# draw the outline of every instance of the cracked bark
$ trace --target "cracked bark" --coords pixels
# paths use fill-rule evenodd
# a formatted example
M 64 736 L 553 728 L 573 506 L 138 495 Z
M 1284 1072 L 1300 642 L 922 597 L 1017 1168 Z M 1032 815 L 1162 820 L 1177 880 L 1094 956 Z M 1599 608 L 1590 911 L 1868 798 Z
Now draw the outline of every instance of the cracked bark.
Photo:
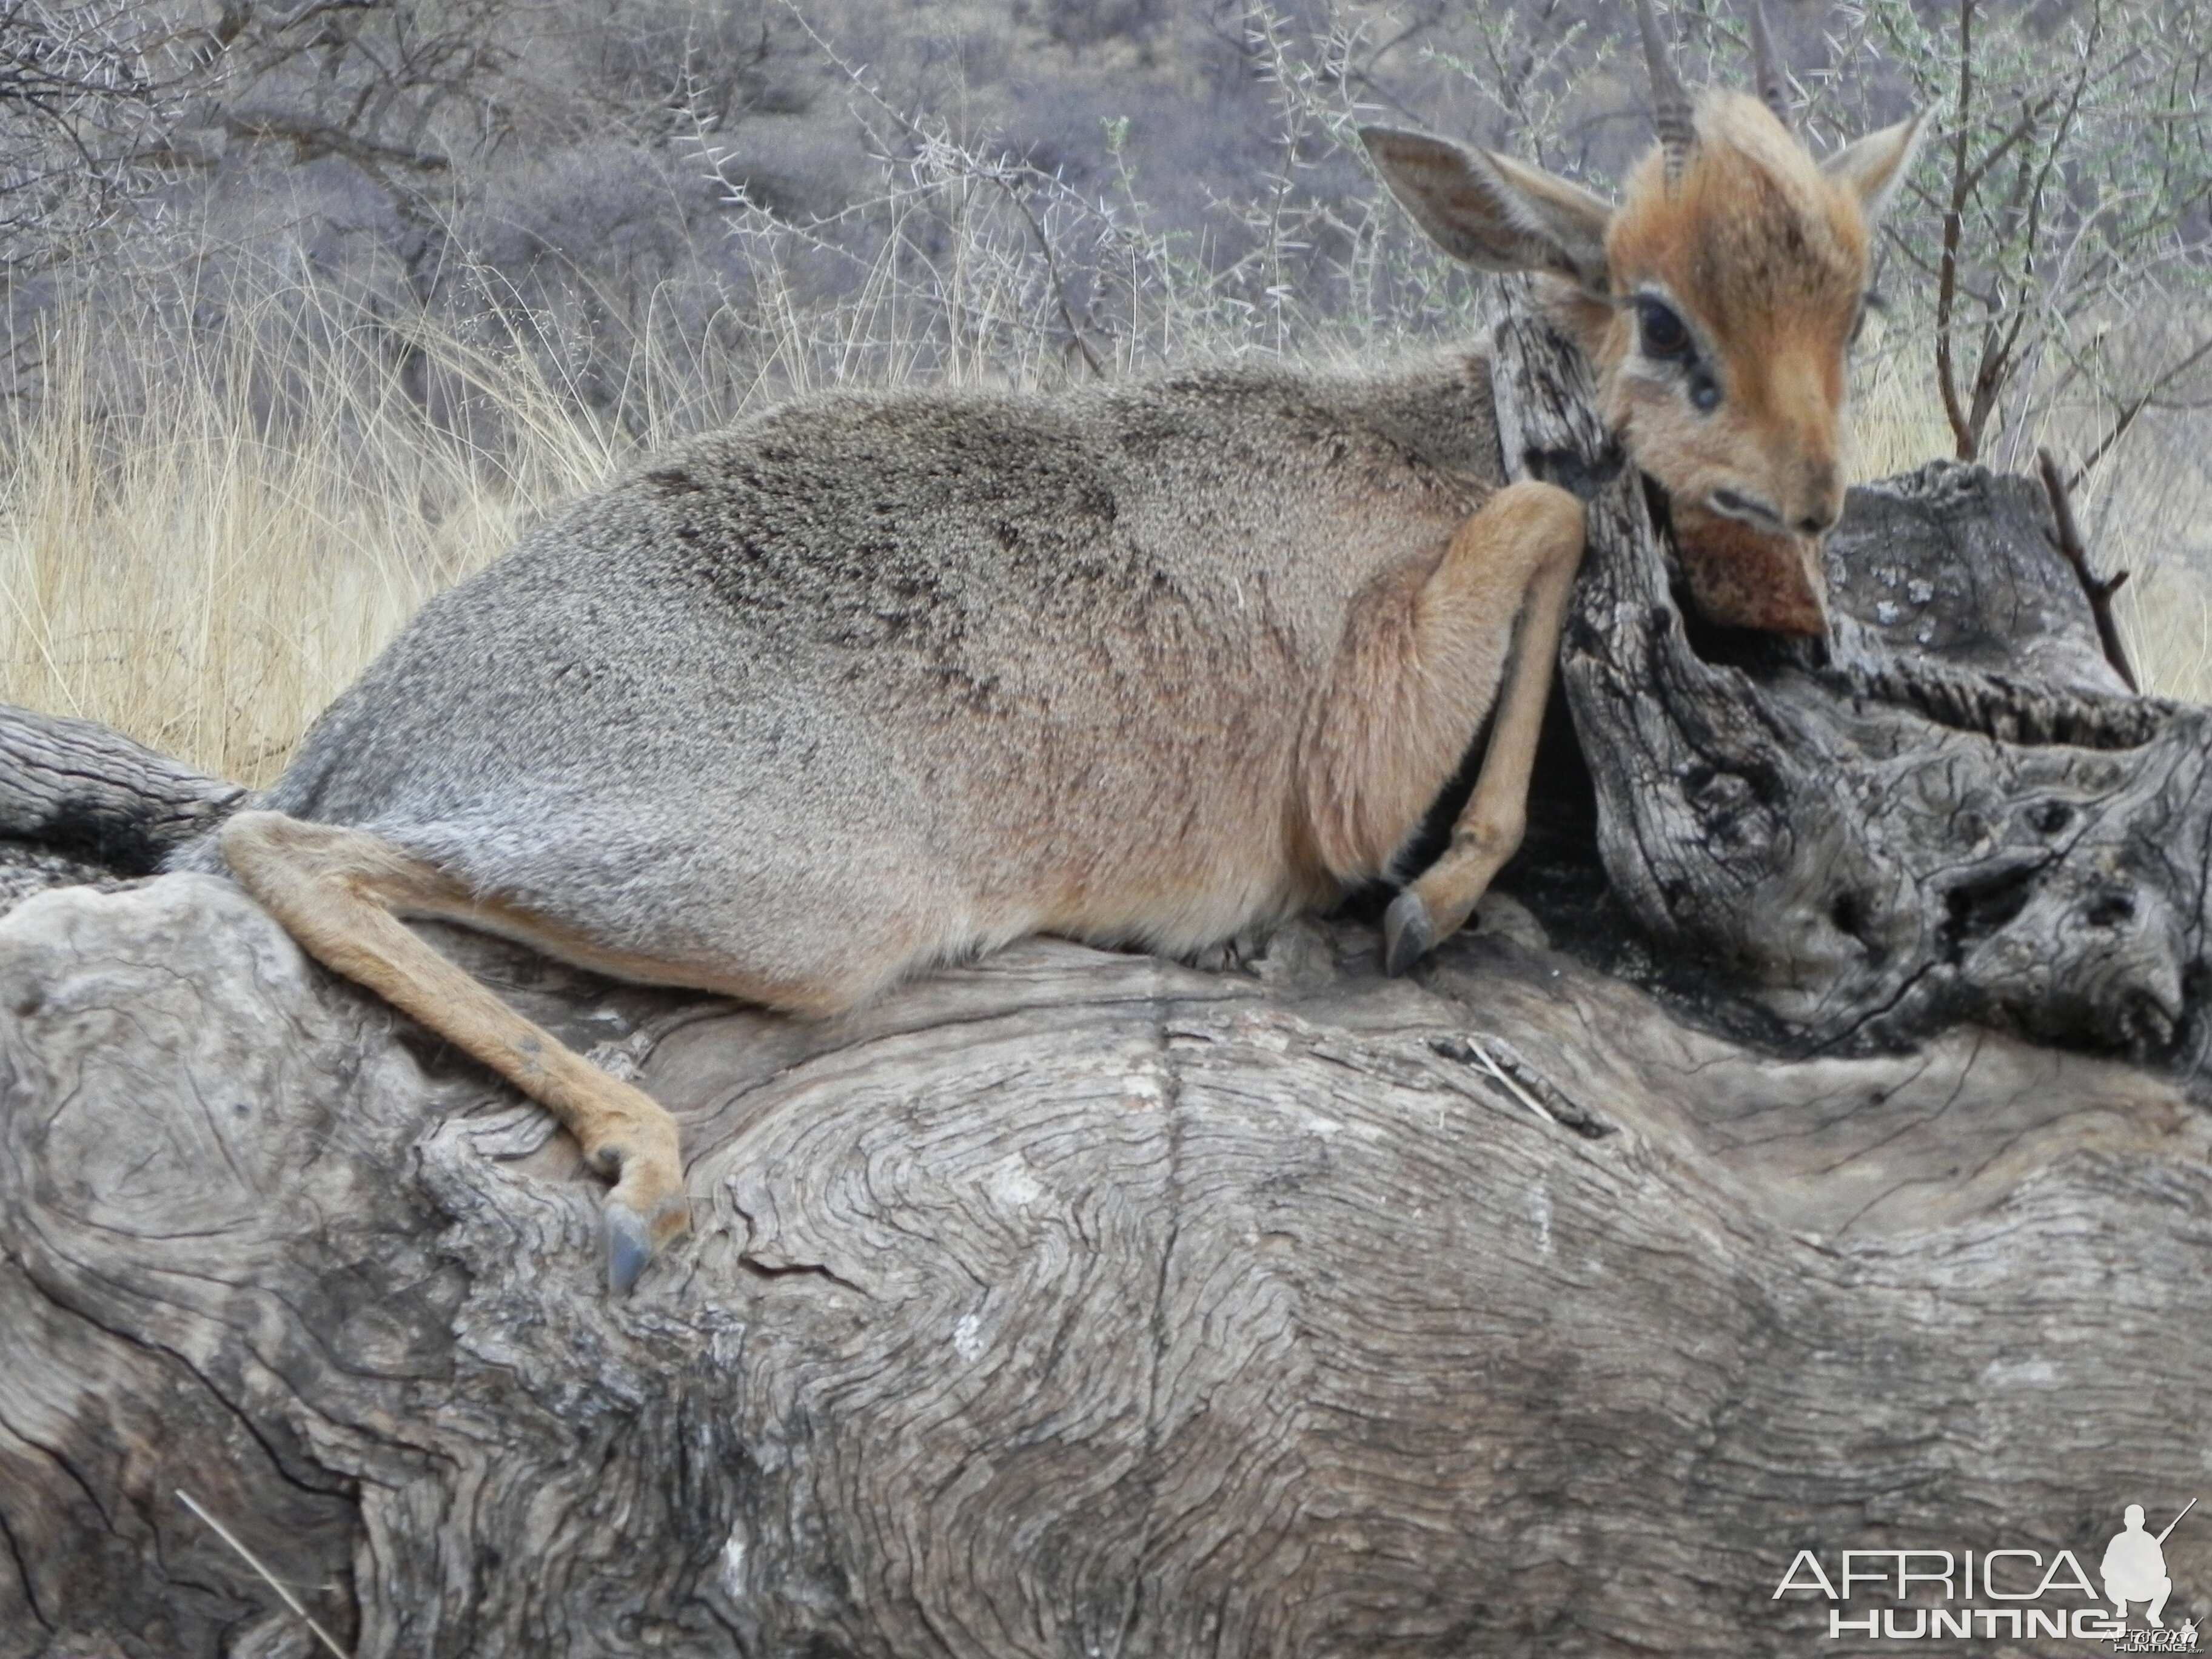
M 244 787 L 202 775 L 96 723 L 0 705 L 0 836 L 14 844 L 0 872 L 0 904 L 49 884 L 41 873 L 88 880 L 150 873 L 167 854 L 202 836 L 244 800 Z
M 1686 622 L 1638 481 L 1611 460 L 1579 358 L 1540 319 L 1520 313 L 1500 328 L 1498 380 L 1522 469 L 1589 480 L 1591 541 L 1562 656 L 1562 680 L 1596 795 L 1599 841 L 1608 885 L 1662 960 L 1698 964 L 1674 982 L 1723 1023 L 1802 1052 L 1901 1042 L 1965 1020 L 2201 1070 L 2212 1052 L 2206 916 L 2212 908 L 2212 711 L 2134 696 L 2106 659 L 2091 608 L 2057 550 L 2047 504 L 2032 482 L 1944 463 L 1856 491 L 1826 553 L 1838 635 L 1829 653 L 1715 636 Z M 1771 1018 L 1747 1018 L 1745 998 Z
M 1789 1062 L 1682 1026 L 1648 995 L 1500 927 L 1450 942 L 1417 983 L 1377 977 L 1373 931 L 1352 922 L 1291 928 L 1248 971 L 1218 973 L 1036 940 L 825 1026 L 583 979 L 494 945 L 443 936 L 533 1015 L 640 1079 L 682 1120 L 700 1229 L 623 1302 L 603 1297 L 592 1245 L 599 1189 L 544 1117 L 323 973 L 226 883 L 176 875 L 113 893 L 57 889 L 0 918 L 0 1656 L 308 1654 L 305 1629 L 173 1494 L 189 1491 L 360 1656 L 860 1655 L 1796 1654 L 1826 1634 L 1826 1603 L 1771 1595 L 1798 1547 L 2100 1547 L 2124 1502 L 2178 1506 L 2212 1351 L 2212 1124 L 2171 1085 L 2118 1062 L 1962 1031 L 1909 1054 Z M 2183 1528 L 2166 1545 L 2178 1584 L 2212 1585 L 2212 1533 Z
M 1828 1635 L 1825 1601 L 1771 1595 L 1798 1548 L 2101 1549 L 2128 1502 L 2169 1515 L 2187 1498 L 2212 1340 L 2212 1127 L 2177 1074 L 2029 1044 L 2021 1030 L 2154 1047 L 2174 994 L 2169 1055 L 2196 1057 L 2208 846 L 2198 713 L 2118 696 L 2028 488 L 1946 468 L 1855 495 L 1832 572 L 1857 624 L 1832 668 L 1686 634 L 1633 486 L 1602 484 L 1563 681 L 1595 772 L 1601 840 L 1615 891 L 1673 958 L 1705 957 L 1706 1027 L 1566 953 L 1503 899 L 1410 981 L 1382 981 L 1361 922 L 1302 924 L 1235 972 L 1032 941 L 824 1026 L 589 980 L 486 941 L 440 937 L 532 1016 L 668 1103 L 682 1121 L 699 1231 L 620 1303 L 598 1289 L 595 1182 L 542 1115 L 301 956 L 230 885 L 193 875 L 46 892 L 0 921 L 0 1657 L 306 1656 L 306 1628 L 174 1495 L 189 1491 L 359 1656 L 700 1656 L 1801 1654 Z M 0 823 L 137 869 L 238 797 L 105 734 L 0 717 Z M 1597 477 L 1606 459 L 1534 325 L 1510 325 L 1498 380 L 1540 465 Z M 2166 1544 L 2177 1613 L 2201 1614 L 2212 1583 L 2212 1529 L 2184 1525 Z M 2014 1030 L 1954 1030 L 1905 1053 L 1842 1052 L 1967 1015 Z M 2081 906 L 2130 883 L 2136 915 L 2091 924 Z M 1713 1024 L 1826 1052 L 1790 1059 Z

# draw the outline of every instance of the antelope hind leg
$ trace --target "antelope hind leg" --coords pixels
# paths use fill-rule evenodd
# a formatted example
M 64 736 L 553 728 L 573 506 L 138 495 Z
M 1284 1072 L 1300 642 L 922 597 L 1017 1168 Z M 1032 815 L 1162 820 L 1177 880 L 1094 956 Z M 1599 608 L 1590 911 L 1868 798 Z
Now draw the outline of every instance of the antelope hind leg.
M 1486 611 L 1504 608 L 1517 615 L 1483 766 L 1444 853 L 1392 901 L 1384 918 L 1384 966 L 1389 975 L 1401 975 L 1470 917 L 1497 872 L 1517 849 L 1525 831 L 1528 790 L 1569 596 L 1585 541 L 1585 513 L 1576 497 L 1550 484 L 1522 483 L 1502 491 L 1461 527 L 1452 549 L 1422 592 L 1415 621 L 1414 649 L 1423 656 L 1441 655 Z
M 231 817 L 222 832 L 222 854 L 239 881 L 319 963 L 369 989 L 495 1071 L 548 1109 L 575 1136 L 592 1169 L 616 1179 L 603 1211 L 610 1289 L 626 1293 L 657 1249 L 683 1236 L 690 1224 L 677 1126 L 666 1111 L 641 1091 L 603 1073 L 521 1014 L 406 927 L 400 914 L 434 915 L 465 921 L 477 902 L 452 878 L 384 840 L 362 831 L 304 822 L 273 811 L 247 811 Z M 514 913 L 504 910 L 494 931 L 513 938 L 520 933 Z

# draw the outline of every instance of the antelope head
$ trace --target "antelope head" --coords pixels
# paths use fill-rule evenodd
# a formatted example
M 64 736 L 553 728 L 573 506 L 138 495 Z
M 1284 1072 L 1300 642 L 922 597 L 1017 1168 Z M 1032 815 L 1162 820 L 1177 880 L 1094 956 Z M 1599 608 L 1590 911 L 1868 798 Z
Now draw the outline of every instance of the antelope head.
M 1605 414 L 1642 471 L 1667 493 L 1688 586 L 1699 610 L 1717 623 L 1797 635 L 1826 631 L 1819 542 L 1842 512 L 1846 355 L 1863 314 L 1873 225 L 1907 171 L 1922 129 L 1917 115 L 1816 160 L 1794 132 L 1762 10 L 1754 4 L 1751 30 L 1760 96 L 1713 89 L 1692 104 L 1680 82 L 1647 0 L 1637 1 L 1654 88 L 1659 142 L 1632 170 L 1619 206 L 1577 185 L 1507 156 L 1399 130 L 1367 128 L 1361 134 L 1385 181 L 1425 231 L 1450 254 L 1484 270 L 1535 270 L 1553 279 L 1557 313 L 1592 362 Z

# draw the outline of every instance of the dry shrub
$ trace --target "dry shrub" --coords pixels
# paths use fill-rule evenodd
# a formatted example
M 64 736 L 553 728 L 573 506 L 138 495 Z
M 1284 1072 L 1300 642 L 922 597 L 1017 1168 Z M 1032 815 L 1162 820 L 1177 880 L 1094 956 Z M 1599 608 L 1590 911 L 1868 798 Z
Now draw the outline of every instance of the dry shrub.
M 317 276 L 302 264 L 230 262 L 214 293 L 160 288 L 120 300 L 112 283 L 20 324 L 11 343 L 35 369 L 0 421 L 0 698 L 98 719 L 216 773 L 259 783 L 273 776 L 308 721 L 428 596 L 494 556 L 530 524 L 649 448 L 828 386 L 988 382 L 1035 386 L 1247 353 L 1364 357 L 1468 335 L 1481 324 L 1489 292 L 1431 254 L 1374 192 L 1358 208 L 1310 185 L 1316 155 L 1342 153 L 1343 82 L 1293 58 L 1255 11 L 1282 131 L 1277 165 L 1248 201 L 1221 205 L 1216 240 L 1158 222 L 1112 123 L 1103 136 L 1111 188 L 1079 192 L 1057 175 L 900 112 L 854 80 L 878 137 L 878 188 L 837 216 L 799 220 L 752 199 L 728 176 L 727 245 L 707 276 L 613 299 L 579 275 L 568 303 L 525 302 L 494 275 L 444 287 L 437 307 Z M 2212 568 L 2201 415 L 2177 408 L 2141 420 L 2088 477 L 2081 507 L 2095 553 L 2137 570 L 2122 616 L 2149 687 L 2187 697 L 2212 696 Z M 1912 311 L 1873 328 L 1856 374 L 1857 477 L 1904 470 L 1951 447 Z M 2021 465 L 2046 438 L 2063 450 L 2101 410 L 2070 408 L 2057 379 L 2051 395 L 2004 434 Z M 711 118 L 699 120 L 699 166 L 720 163 Z M 212 268 L 189 246 L 180 267 Z

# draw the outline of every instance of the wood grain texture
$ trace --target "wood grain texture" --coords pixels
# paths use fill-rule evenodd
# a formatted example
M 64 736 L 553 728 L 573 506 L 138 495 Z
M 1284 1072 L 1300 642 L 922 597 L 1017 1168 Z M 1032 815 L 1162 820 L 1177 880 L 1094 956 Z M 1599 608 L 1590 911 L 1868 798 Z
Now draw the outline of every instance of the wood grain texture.
M 1709 984 L 1747 997 L 1774 1018 L 1765 1033 L 1801 1052 L 1902 1042 L 1966 1020 L 2202 1070 L 2212 1055 L 2212 710 L 2130 696 L 2103 657 L 2088 605 L 2051 543 L 2029 483 L 1941 463 L 1851 495 L 1845 521 L 1826 550 L 1838 638 L 1825 656 L 1692 638 L 1637 481 L 1596 419 L 1580 356 L 1539 317 L 1523 311 L 1498 326 L 1495 374 L 1519 466 L 1576 483 L 1589 497 L 1590 540 L 1563 651 L 1562 676 L 1596 796 L 1607 882 L 1661 954 L 1697 963 Z
M 365 1659 L 419 1656 L 1091 1656 L 1800 1655 L 1826 1638 L 1826 1604 L 1771 1595 L 1798 1548 L 2100 1548 L 2128 1502 L 2171 1515 L 2201 1481 L 2212 1304 L 2212 1121 L 2201 1110 L 2211 825 L 2203 712 L 2115 696 L 2028 499 L 1983 473 L 1939 468 L 1855 498 L 1829 571 L 1847 625 L 1833 662 L 1691 638 L 1637 487 L 1589 416 L 1572 359 L 1526 319 L 1500 331 L 1497 383 L 1514 460 L 1587 496 L 1594 538 L 1563 672 L 1595 781 L 1607 872 L 1659 959 L 1700 971 L 1775 1044 L 1741 1047 L 1560 953 L 1502 896 L 1409 981 L 1382 981 L 1366 927 L 1305 923 L 1231 972 L 1035 940 L 823 1024 L 591 981 L 480 939 L 440 938 L 533 1018 L 679 1115 L 699 1230 L 623 1302 L 598 1289 L 598 1186 L 543 1115 L 319 969 L 230 884 L 198 875 L 56 889 L 0 916 L 0 1659 L 301 1659 L 306 1628 L 175 1494 L 189 1492 Z M 94 729 L 0 716 L 0 891 L 145 867 L 238 797 Z M 2212 1606 L 2212 1528 L 2182 1527 L 2166 1543 L 2179 1614 Z M 2165 1076 L 1975 1029 L 1873 1054 L 1960 1018 L 2161 1058 Z
M 2208 1120 L 2168 1085 L 2122 1066 L 1963 1033 L 1911 1056 L 1780 1063 L 1680 1026 L 1644 995 L 1529 943 L 1525 921 L 1452 941 L 1415 982 L 1380 980 L 1365 928 L 1293 928 L 1247 972 L 1216 974 L 1038 940 L 824 1026 L 580 981 L 517 955 L 453 941 L 530 1011 L 668 1102 L 683 1120 L 700 1231 L 623 1303 L 596 1286 L 595 1187 L 542 1116 L 397 1029 L 390 1014 L 307 965 L 276 928 L 224 883 L 175 875 L 120 893 L 50 892 L 0 921 L 0 1656 L 306 1654 L 305 1632 L 171 1494 L 190 1490 L 362 1656 L 1801 1654 L 1825 1609 L 1770 1596 L 1796 1548 L 1972 1542 L 2100 1547 L 2120 1504 L 2183 1496 L 2196 1467 L 2212 1326 Z M 2185 1527 L 2167 1559 L 2191 1595 L 2212 1594 L 2212 1549 Z M 1494 1080 L 1486 1054 L 1525 1080 L 1534 1106 Z
M 58 854 L 73 854 L 115 874 L 151 873 L 167 854 L 207 833 L 246 799 L 244 787 L 207 776 L 94 722 L 0 705 L 0 842 L 20 842 Z

